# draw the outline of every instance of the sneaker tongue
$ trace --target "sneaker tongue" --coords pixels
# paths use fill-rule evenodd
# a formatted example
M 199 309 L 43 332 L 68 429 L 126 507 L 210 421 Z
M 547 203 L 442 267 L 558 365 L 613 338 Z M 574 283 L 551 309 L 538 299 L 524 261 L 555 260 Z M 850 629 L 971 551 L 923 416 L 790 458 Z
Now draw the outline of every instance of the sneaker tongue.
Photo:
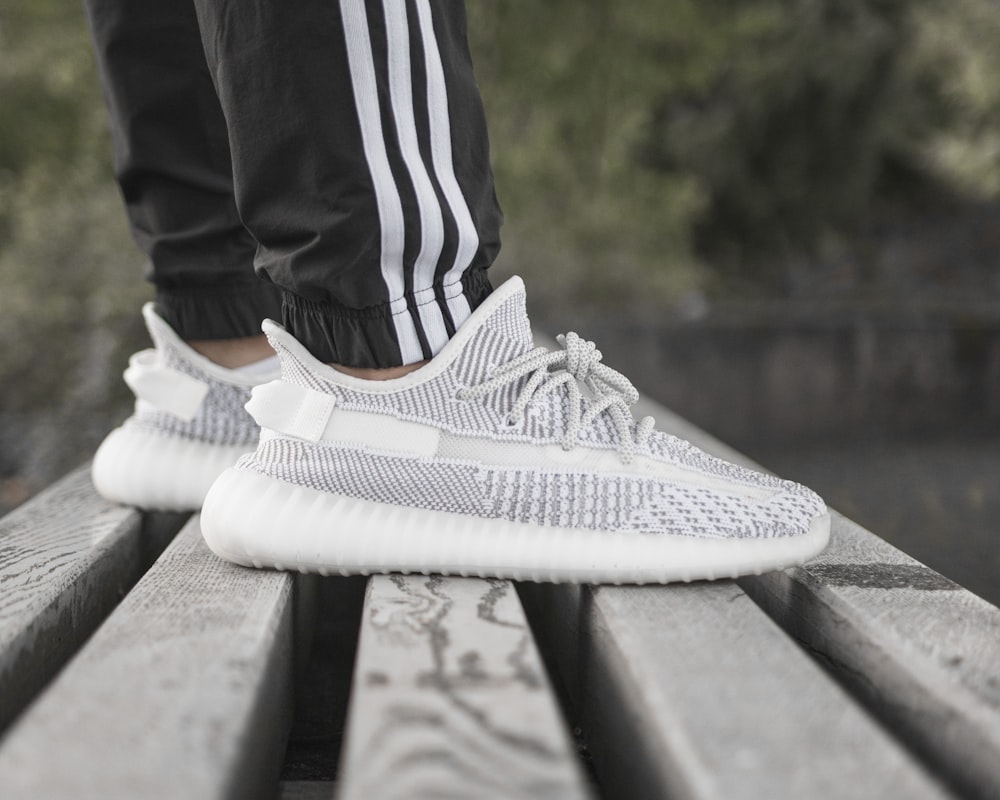
M 476 362 L 485 370 L 506 362 L 532 349 L 533 341 L 530 324 L 526 310 L 526 298 L 523 282 L 515 276 L 495 290 L 475 311 L 465 324 L 472 336 L 466 349 L 477 354 Z

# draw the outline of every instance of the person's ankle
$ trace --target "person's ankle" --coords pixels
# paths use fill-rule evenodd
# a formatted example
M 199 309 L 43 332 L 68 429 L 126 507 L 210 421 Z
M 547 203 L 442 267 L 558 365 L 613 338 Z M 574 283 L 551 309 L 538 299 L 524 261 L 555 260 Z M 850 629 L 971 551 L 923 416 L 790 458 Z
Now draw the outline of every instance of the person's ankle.
M 345 374 L 359 379 L 376 381 L 393 379 L 402 377 L 418 369 L 429 362 L 425 360 L 412 364 L 386 368 L 361 368 L 345 366 L 333 363 L 328 364 L 334 369 Z
M 222 367 L 229 369 L 237 369 L 274 356 L 275 352 L 264 335 L 224 339 L 202 340 L 190 340 L 186 343 L 195 351 Z

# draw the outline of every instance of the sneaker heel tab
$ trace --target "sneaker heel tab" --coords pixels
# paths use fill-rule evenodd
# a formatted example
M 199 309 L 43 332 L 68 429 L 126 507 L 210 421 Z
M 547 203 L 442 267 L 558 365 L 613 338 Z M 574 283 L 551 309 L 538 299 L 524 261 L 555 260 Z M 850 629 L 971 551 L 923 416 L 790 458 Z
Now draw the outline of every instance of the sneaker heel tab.
M 141 313 L 148 328 L 157 328 L 166 327 L 172 331 L 172 328 L 161 315 L 157 312 L 155 302 L 149 301 L 142 305 Z
M 283 326 L 273 320 L 265 319 L 262 324 L 262 328 L 271 346 L 275 351 L 282 365 L 288 362 L 294 362 L 311 372 L 324 366 Z
M 263 333 L 269 337 L 274 333 L 280 333 L 288 335 L 285 327 L 276 321 L 266 317 L 262 322 L 261 327 Z
M 292 384 L 281 379 L 253 387 L 250 400 L 243 406 L 261 428 L 274 431 L 316 444 L 322 438 L 337 403 L 335 396 Z
M 156 348 L 161 349 L 172 347 L 182 350 L 187 350 L 187 346 L 173 328 L 157 311 L 153 302 L 146 302 L 142 307 L 142 315 L 148 332 Z
M 269 319 L 265 319 L 262 323 L 261 328 L 273 350 L 274 350 L 282 362 L 292 355 L 292 349 L 297 342 L 281 324 Z

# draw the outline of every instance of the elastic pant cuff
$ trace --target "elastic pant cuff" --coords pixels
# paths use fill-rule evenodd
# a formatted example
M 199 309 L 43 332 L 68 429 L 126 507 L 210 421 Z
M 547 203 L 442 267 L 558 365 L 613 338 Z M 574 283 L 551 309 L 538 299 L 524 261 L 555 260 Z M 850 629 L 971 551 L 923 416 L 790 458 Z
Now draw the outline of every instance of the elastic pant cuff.
M 403 365 L 396 336 L 389 302 L 360 309 L 351 308 L 335 302 L 315 302 L 285 291 L 282 300 L 282 322 L 286 329 L 320 361 L 358 368 L 387 368 Z M 463 292 L 473 310 L 493 291 L 484 269 L 464 273 L 462 280 Z M 437 286 L 437 296 L 444 297 L 444 291 Z M 455 320 L 459 327 L 464 320 Z
M 281 294 L 278 288 L 262 279 L 251 283 L 226 287 L 198 288 L 194 290 L 176 290 L 157 287 L 155 297 L 156 310 L 174 329 L 183 340 L 226 339 L 261 335 L 261 324 L 266 318 L 277 319 L 281 316 Z

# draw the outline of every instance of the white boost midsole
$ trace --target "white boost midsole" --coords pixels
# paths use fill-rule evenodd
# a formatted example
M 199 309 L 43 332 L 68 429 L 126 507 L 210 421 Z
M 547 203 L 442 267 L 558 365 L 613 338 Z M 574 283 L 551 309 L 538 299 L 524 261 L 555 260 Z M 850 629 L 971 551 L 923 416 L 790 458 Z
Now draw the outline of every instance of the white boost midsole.
M 769 571 L 799 564 L 822 551 L 829 539 L 830 521 L 828 513 L 814 519 L 808 533 L 792 537 L 708 539 L 693 536 L 663 535 L 544 527 L 533 524 L 373 502 L 294 485 L 246 469 L 225 469 L 205 499 L 201 523 L 208 546 L 221 557 L 248 566 L 348 574 L 379 572 L 426 572 L 503 577 L 524 580 L 635 583 L 706 579 Z
M 212 483 L 228 467 L 232 466 L 243 454 L 254 451 L 254 445 L 221 445 L 169 436 L 131 427 L 120 427 L 111 432 L 98 449 L 92 465 L 92 479 L 99 493 L 109 500 L 150 510 L 182 511 L 199 509 Z

